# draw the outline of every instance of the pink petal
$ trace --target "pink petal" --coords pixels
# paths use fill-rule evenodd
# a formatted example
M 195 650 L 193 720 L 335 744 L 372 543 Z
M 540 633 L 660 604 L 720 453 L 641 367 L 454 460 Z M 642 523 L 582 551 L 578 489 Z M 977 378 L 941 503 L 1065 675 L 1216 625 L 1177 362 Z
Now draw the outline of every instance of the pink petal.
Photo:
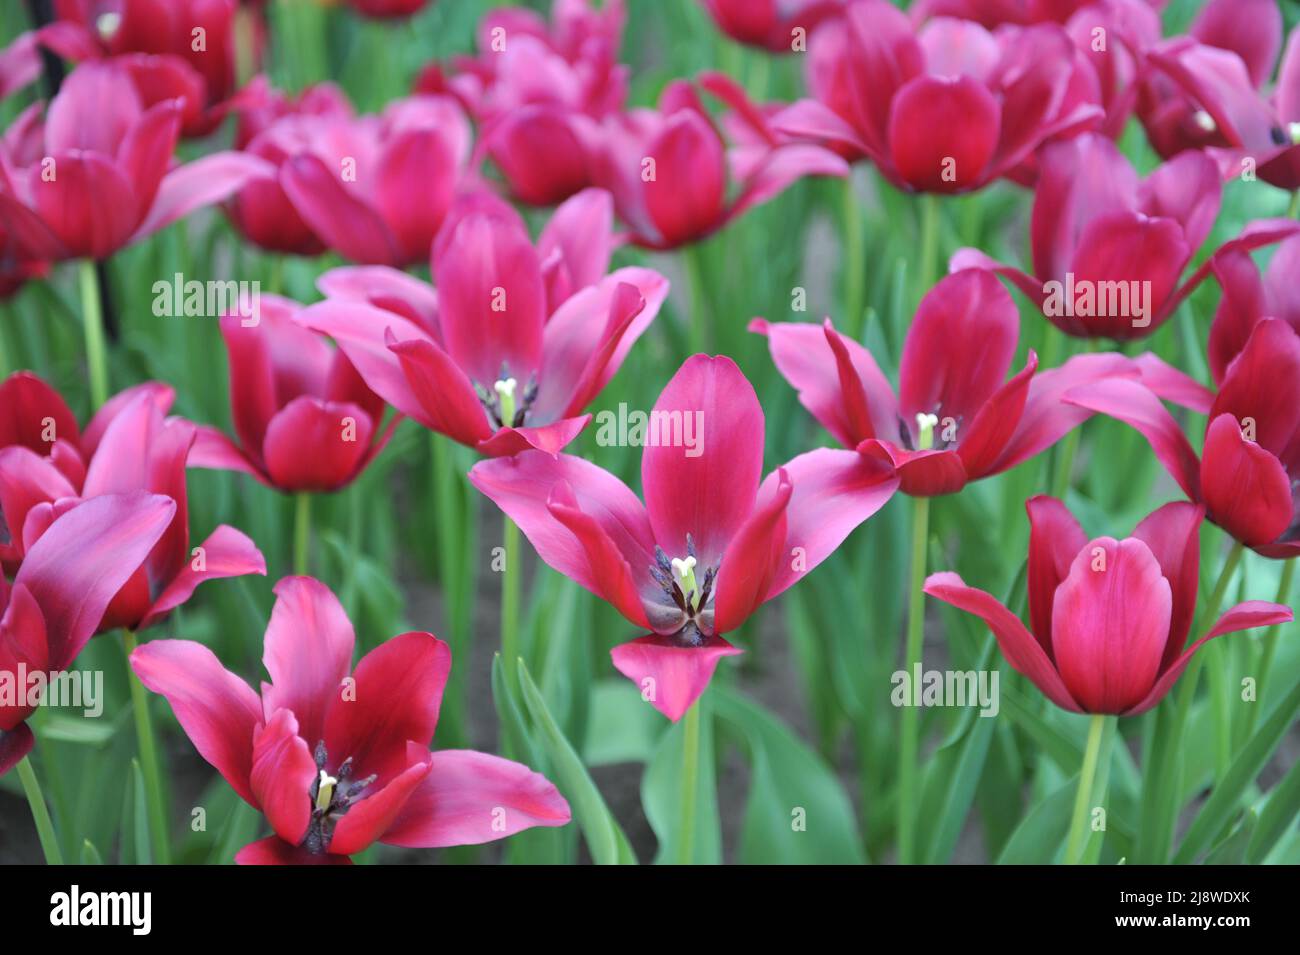
M 92 152 L 54 154 L 57 175 L 51 180 L 43 179 L 40 167 L 31 167 L 29 186 L 36 210 L 70 257 L 100 259 L 106 257 L 126 244 L 139 221 L 136 199 L 132 185 L 119 168 L 103 155 Z
M 402 262 L 420 262 L 427 259 L 435 236 L 452 201 L 458 169 L 453 144 L 442 130 L 430 128 L 413 128 L 401 131 L 387 139 L 379 156 L 376 174 L 375 202 L 399 249 Z
M 1037 495 L 1025 503 L 1031 527 L 1027 563 L 1027 596 L 1033 633 L 1049 660 L 1053 654 L 1051 622 L 1056 592 L 1067 576 L 1075 558 L 1087 543 L 1087 538 L 1079 524 L 1062 501 L 1043 495 Z
M 489 438 L 482 440 L 475 446 L 477 451 L 485 457 L 508 457 L 525 451 L 536 450 L 554 456 L 572 442 L 591 420 L 590 414 L 579 417 L 569 418 L 534 427 L 500 428 Z
M 1283 25 L 1281 12 L 1274 0 L 1211 0 L 1200 10 L 1188 33 L 1202 43 L 1237 53 L 1247 66 L 1252 83 L 1259 88 L 1270 77 L 1282 43 Z
M 382 838 L 395 822 L 413 793 L 428 776 L 432 767 L 426 745 L 419 748 L 424 754 L 420 761 L 405 766 L 390 781 L 371 784 L 363 798 L 351 805 L 346 813 L 338 818 L 328 848 L 328 854 L 345 856 L 361 851 Z
M 82 435 L 80 445 L 84 456 L 88 459 L 94 456 L 101 440 L 109 425 L 123 409 L 129 407 L 140 394 L 146 394 L 164 416 L 170 411 L 175 399 L 175 389 L 166 383 L 155 381 L 147 381 L 123 390 L 110 397 L 94 415 Z M 67 437 L 64 431 L 60 430 L 60 435 Z
M 1259 446 L 1275 455 L 1287 467 L 1300 466 L 1300 442 L 1295 441 L 1300 429 L 1300 336 L 1286 323 L 1277 319 L 1265 319 L 1256 326 L 1241 353 L 1229 368 L 1211 411 L 1211 420 L 1226 412 L 1244 423 L 1248 418 L 1253 421 Z
M 634 683 L 652 706 L 676 723 L 706 689 L 720 659 L 743 652 L 718 636 L 709 636 L 703 646 L 683 646 L 677 637 L 652 634 L 614 647 L 610 654 L 615 668 Z
M 42 455 L 51 453 L 56 439 L 63 439 L 77 445 L 80 439 L 76 420 L 66 403 L 54 389 L 32 372 L 19 371 L 0 382 L 0 448 L 18 444 Z M 46 440 L 47 425 L 52 425 L 51 440 Z
M 436 341 L 440 340 L 441 334 L 438 319 L 437 296 L 435 290 L 427 283 L 407 273 L 388 266 L 354 266 L 332 269 L 317 278 L 317 288 L 328 298 L 363 303 L 395 313 L 416 326 Z M 319 306 L 313 306 L 317 315 L 321 310 Z M 298 320 L 302 322 L 305 312 L 300 314 Z M 399 338 L 412 337 L 399 334 Z M 382 335 L 378 342 L 382 347 Z
M 341 179 L 341 173 L 331 172 L 319 157 L 309 154 L 300 154 L 290 159 L 280 170 L 280 183 L 298 212 L 317 235 L 333 249 L 356 263 L 398 266 L 406 264 L 396 239 L 377 211 L 356 195 Z
M 1170 582 L 1172 602 L 1170 635 L 1163 658 L 1162 669 L 1175 658 L 1185 643 L 1194 618 L 1199 579 L 1200 529 L 1205 509 L 1187 502 L 1172 502 L 1159 508 L 1141 521 L 1132 536 L 1146 544 L 1159 563 L 1163 576 Z
M 1158 167 L 1139 187 L 1139 196 L 1142 212 L 1154 218 L 1170 218 L 1182 225 L 1185 241 L 1190 251 L 1197 249 L 1209 235 L 1219 210 L 1222 196 L 1222 178 L 1214 161 L 1199 151 L 1186 151 Z
M 268 472 L 274 485 L 281 490 L 326 492 L 336 490 L 353 480 L 367 458 L 373 432 L 373 421 L 361 408 L 351 403 L 329 402 L 302 395 L 292 401 L 272 418 L 267 428 L 263 449 Z
M 543 263 L 558 255 L 567 276 L 570 294 L 595 284 L 605 277 L 612 253 L 613 198 L 606 190 L 590 188 L 573 195 L 557 208 L 542 231 L 538 241 L 538 254 Z M 560 302 L 552 301 L 549 311 L 553 313 Z
M 787 551 L 787 510 L 793 489 L 790 479 L 784 468 L 780 468 L 769 478 L 768 491 L 757 501 L 753 510 L 732 536 L 721 559 L 715 590 L 713 633 L 724 634 L 737 629 L 771 594 L 774 581 L 782 565 L 797 562 L 798 555 Z
M 216 204 L 226 200 L 252 181 L 274 176 L 274 166 L 251 154 L 225 151 L 209 154 L 172 170 L 163 177 L 153 204 L 131 238 L 135 241 L 148 236 L 197 209 Z
M 642 183 L 646 209 L 664 245 L 670 247 L 684 243 L 710 232 L 721 220 L 727 180 L 723 143 L 708 122 L 695 110 L 683 109 L 669 117 L 661 130 L 648 145 L 645 156 L 654 160 L 654 178 Z
M 1008 467 L 1020 462 L 1006 456 L 1006 452 L 1020 425 L 1038 366 L 1038 356 L 1031 350 L 1025 367 L 993 393 L 988 400 L 978 411 L 963 435 L 959 434 L 957 451 L 969 479 L 973 480 L 995 473 L 996 466 L 1005 460 Z
M 951 193 L 968 190 L 980 184 L 997 145 L 1000 120 L 999 104 L 983 84 L 967 76 L 951 78 L 926 75 L 911 80 L 896 94 L 891 107 L 888 135 L 893 162 L 902 178 L 913 188 L 920 191 Z
M 1266 545 L 1278 539 L 1292 525 L 1295 515 L 1291 478 L 1276 455 L 1254 441 L 1246 440 L 1242 433 L 1242 426 L 1233 415 L 1225 413 L 1214 416 L 1206 433 L 1200 473 L 1202 492 L 1206 507 L 1214 522 L 1236 539 L 1249 546 Z
M 258 462 L 252 461 L 230 438 L 213 428 L 205 426 L 199 426 L 196 431 L 196 439 L 186 463 L 190 467 L 232 471 L 247 474 L 257 479 L 260 483 L 269 486 L 269 481 Z
M 276 709 L 265 725 L 254 730 L 250 783 L 251 790 L 275 833 L 288 844 L 299 845 L 307 834 L 312 812 L 310 789 L 317 776 L 316 764 L 305 742 L 298 734 L 298 722 L 288 709 Z
M 411 397 L 411 411 L 402 406 L 396 406 L 426 427 L 473 447 L 490 438 L 493 432 L 482 402 L 465 373 L 446 352 L 431 342 L 423 339 L 393 340 L 390 333 L 389 349 L 397 357 Z
M 271 836 L 244 846 L 236 855 L 234 861 L 240 865 L 348 865 L 352 863 L 347 857 L 326 853 L 314 854 L 299 846 L 291 845 L 285 842 L 277 836 Z
M 140 625 L 140 629 L 146 629 L 158 622 L 173 609 L 185 603 L 200 584 L 209 580 L 235 577 L 251 574 L 266 575 L 265 559 L 254 543 L 244 533 L 226 525 L 219 525 L 201 545 L 203 565 L 202 569 L 196 569 L 197 555 L 187 562 L 178 575 L 173 578 L 154 602 Z

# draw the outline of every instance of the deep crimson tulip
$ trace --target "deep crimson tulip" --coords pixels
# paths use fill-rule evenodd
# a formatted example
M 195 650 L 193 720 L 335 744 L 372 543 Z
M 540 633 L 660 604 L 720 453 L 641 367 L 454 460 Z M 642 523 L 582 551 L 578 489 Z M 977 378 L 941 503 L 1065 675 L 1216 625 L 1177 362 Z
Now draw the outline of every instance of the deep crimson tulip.
M 1232 607 L 1196 642 L 1184 649 L 1194 617 L 1197 595 L 1202 509 L 1185 501 L 1167 504 L 1147 516 L 1128 538 L 1088 537 L 1061 501 L 1040 495 L 1027 502 L 1031 528 L 1028 558 L 1028 597 L 1031 628 L 987 592 L 967 586 L 955 572 L 937 573 L 927 579 L 925 593 L 985 620 L 1010 665 L 1031 680 L 1055 705 L 1072 712 L 1134 716 L 1151 709 L 1168 693 L 1201 644 L 1227 633 L 1292 621 L 1292 611 L 1277 604 L 1251 600 Z
M 720 658 L 742 652 L 724 639 L 766 601 L 772 599 L 829 556 L 851 531 L 882 507 L 899 484 L 888 457 L 825 448 L 798 456 L 763 480 L 764 414 L 751 385 L 730 358 L 696 355 L 686 361 L 661 394 L 648 421 L 663 423 L 658 440 L 647 438 L 642 455 L 642 501 L 617 477 L 578 457 L 531 452 L 477 463 L 470 473 L 470 481 L 520 527 L 546 563 L 614 606 L 634 625 L 654 632 L 612 649 L 614 667 L 637 684 L 654 707 L 676 722 L 705 689 Z M 679 430 L 669 433 L 671 420 L 679 419 Z
M 717 73 L 702 74 L 699 85 L 731 106 L 736 121 L 723 126 L 744 125 L 748 135 L 730 148 L 690 82 L 670 81 L 661 94 L 657 110 L 637 109 L 605 121 L 597 181 L 613 193 L 619 217 L 631 228 L 633 241 L 646 248 L 669 249 L 703 239 L 753 207 L 773 198 L 797 180 L 807 176 L 847 176 L 848 165 L 831 151 L 810 144 L 789 142 L 778 136 L 758 107 L 748 101 L 741 87 Z
M 1222 291 L 1210 331 L 1207 350 L 1210 370 L 1216 384 L 1221 385 L 1231 363 L 1242 350 L 1254 329 L 1265 318 L 1283 319 L 1300 334 L 1300 289 L 1296 287 L 1295 276 L 1300 273 L 1300 236 L 1282 240 L 1272 256 L 1263 276 L 1247 251 L 1240 248 L 1232 248 L 1213 257 L 1211 265 Z
M 996 262 L 977 249 L 960 249 L 951 261 L 951 268 L 983 267 L 994 269 L 1014 283 L 1062 332 L 1080 338 L 1140 339 L 1154 333 L 1211 271 L 1214 258 L 1234 249 L 1249 250 L 1273 243 L 1297 230 L 1293 222 L 1265 220 L 1249 224 L 1238 237 L 1226 243 L 1185 281 L 1181 279 L 1198 248 L 1210 233 L 1219 210 L 1223 186 L 1214 162 L 1199 152 L 1176 155 L 1142 180 L 1112 141 L 1093 133 L 1046 147 L 1041 154 L 1042 175 L 1036 189 L 1031 224 L 1033 276 Z
M 0 669 L 16 684 L 20 665 L 30 674 L 41 671 L 47 675 L 67 670 L 95 631 L 111 600 L 143 563 L 172 520 L 176 504 L 167 497 L 138 493 L 100 496 L 71 508 L 52 523 L 29 553 L 11 586 L 0 573 Z M 16 704 L 0 703 L 0 775 L 8 771 L 30 751 L 35 740 L 25 722 L 34 710 L 29 699 Z
M 410 16 L 420 10 L 427 4 L 429 0 L 347 0 L 352 9 L 366 17 L 385 19 L 392 19 Z
M 1227 177 L 1242 174 L 1241 158 L 1248 155 L 1258 167 L 1258 177 L 1288 190 L 1300 184 L 1292 169 L 1300 160 L 1288 155 L 1293 142 L 1288 125 L 1300 118 L 1295 106 L 1295 77 L 1300 69 L 1295 38 L 1288 46 L 1272 108 L 1259 90 L 1271 75 L 1282 40 L 1283 23 L 1278 5 L 1271 0 L 1215 0 L 1204 7 L 1186 36 L 1171 38 L 1148 51 L 1149 69 L 1141 85 L 1136 111 L 1155 150 L 1165 158 L 1187 150 L 1210 148 L 1222 151 L 1219 156 Z
M 968 482 L 1003 472 L 1048 448 L 1090 415 L 1060 400 L 1070 388 L 1111 376 L 1152 377 L 1165 394 L 1197 386 L 1151 354 L 1134 361 L 1118 354 L 1080 354 L 1058 368 L 1037 372 L 1037 357 L 1031 350 L 1025 367 L 1006 381 L 1017 349 L 1020 317 L 1010 295 L 989 272 L 968 269 L 943 278 L 921 301 L 903 347 L 897 395 L 866 348 L 834 329 L 829 319 L 820 326 L 809 323 L 770 323 L 757 318 L 750 329 L 767 336 L 777 368 L 798 391 L 801 403 L 846 447 L 874 455 L 884 452 L 896 463 L 903 493 L 925 497 L 959 492 Z
M 270 678 L 259 694 L 198 642 L 160 639 L 137 647 L 130 658 L 133 670 L 147 688 L 164 696 L 200 755 L 217 769 L 240 797 L 264 814 L 274 834 L 241 848 L 234 860 L 242 864 L 343 864 L 376 841 L 415 849 L 486 843 L 535 826 L 560 827 L 570 822 L 569 805 L 549 781 L 519 763 L 467 749 L 429 752 L 452 659 L 447 645 L 428 632 L 407 632 L 382 642 L 352 667 L 356 640 L 352 625 L 333 592 L 312 577 L 287 577 L 275 586 L 277 598 L 265 635 L 263 663 Z
M 314 141 L 327 136 L 333 120 L 351 120 L 353 112 L 345 94 L 333 84 L 320 84 L 309 88 L 294 98 L 266 87 L 258 80 L 254 105 L 240 112 L 235 141 L 236 147 L 271 163 L 278 171 L 290 157 L 310 149 Z M 315 255 L 325 251 L 326 245 L 302 218 L 276 177 L 250 182 L 229 201 L 226 208 L 231 220 L 244 237 L 258 246 L 272 251 L 303 255 Z
M 1112 139 L 1119 139 L 1135 107 L 1144 74 L 1143 58 L 1146 51 L 1161 40 L 1161 23 L 1159 13 L 1147 0 L 1096 0 L 1080 7 L 1066 20 L 1065 29 L 1097 75 L 1101 103 L 1107 113 L 1099 130 Z
M 146 388 L 136 390 L 125 405 L 118 404 L 86 465 L 84 480 L 73 484 L 51 456 L 45 457 L 21 443 L 0 449 L 0 508 L 14 538 L 1 550 L 21 565 L 58 516 L 79 503 L 103 495 L 141 491 L 167 496 L 177 505 L 172 521 L 148 557 L 114 599 L 97 628 L 101 633 L 122 627 L 137 631 L 149 628 L 186 601 L 200 584 L 208 580 L 265 572 L 265 561 L 249 537 L 228 525 L 221 525 L 197 548 L 190 550 L 185 463 L 195 439 L 195 425 L 182 419 L 166 417 L 161 402 L 170 403 L 170 395 Z M 40 427 L 38 419 L 30 423 L 32 430 Z M 25 413 L 40 412 L 29 405 Z
M 808 33 L 822 21 L 840 12 L 847 0 L 700 0 L 719 28 L 733 39 L 741 43 L 762 48 L 774 53 L 791 52 L 796 49 L 798 38 L 806 39 Z
M 270 174 L 272 167 L 254 156 L 222 151 L 171 169 L 172 157 L 179 130 L 181 104 L 173 99 L 145 108 L 122 67 L 113 61 L 83 63 L 68 76 L 46 112 L 42 146 L 26 166 L 4 169 L 0 179 L 0 223 L 27 258 L 54 261 L 73 258 L 102 259 L 126 245 L 147 236 L 201 206 L 220 201 L 252 179 Z
M 380 116 L 317 116 L 282 129 L 273 146 L 288 154 L 279 167 L 279 183 L 304 222 L 332 249 L 357 263 L 405 266 L 426 260 L 433 240 L 451 204 L 469 157 L 471 132 L 463 111 L 450 97 L 418 96 L 391 102 Z
M 260 321 L 235 314 L 221 318 L 221 330 L 228 356 L 232 417 L 237 443 L 215 428 L 200 425 L 189 461 L 191 466 L 239 471 L 285 493 L 334 491 L 353 482 L 387 444 L 399 417 L 395 417 L 381 430 L 386 405 L 361 379 L 346 355 L 295 321 L 303 305 L 275 295 L 260 296 Z
M 402 414 L 487 456 L 510 455 L 529 448 L 556 453 L 576 437 L 591 417 L 582 413 L 619 368 L 630 348 L 657 314 L 668 292 L 668 280 L 652 270 L 630 266 L 606 275 L 611 249 L 611 201 L 601 190 L 585 190 L 558 207 L 535 248 L 519 215 L 505 203 L 484 195 L 467 197 L 452 214 L 435 246 L 432 271 L 438 291 L 403 273 L 378 268 L 337 270 L 326 274 L 319 285 L 330 299 L 305 309 L 298 321 L 334 339 L 372 389 Z
M 1265 557 L 1284 559 L 1300 555 L 1300 503 L 1295 496 L 1300 480 L 1300 335 L 1285 320 L 1269 318 L 1257 322 L 1240 352 L 1227 369 L 1219 391 L 1208 410 L 1208 422 L 1202 454 L 1199 459 L 1180 427 L 1155 394 L 1135 382 L 1109 381 L 1071 390 L 1064 399 L 1130 424 L 1148 440 L 1157 457 L 1191 500 L 1203 504 L 1210 519 L 1233 537 Z
M 905 14 L 884 0 L 855 0 L 841 17 L 825 22 L 811 37 L 806 73 L 814 98 L 799 101 L 777 116 L 773 125 L 788 135 L 834 145 L 851 158 L 868 158 L 894 186 L 907 191 L 953 193 L 978 189 L 997 178 L 1013 175 L 1022 180 L 1033 174 L 1028 160 L 1044 142 L 1098 126 L 1103 116 L 1096 73 L 1060 26 L 1048 24 L 991 33 L 972 21 L 938 17 L 915 30 Z

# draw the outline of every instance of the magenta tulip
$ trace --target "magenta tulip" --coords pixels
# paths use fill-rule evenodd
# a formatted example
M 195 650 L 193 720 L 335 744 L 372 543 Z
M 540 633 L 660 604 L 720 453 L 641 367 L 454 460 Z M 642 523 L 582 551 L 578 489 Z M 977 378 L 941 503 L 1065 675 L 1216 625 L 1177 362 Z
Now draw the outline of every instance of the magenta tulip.
M 563 826 L 570 821 L 569 805 L 549 781 L 519 763 L 471 750 L 429 752 L 451 663 L 449 647 L 429 632 L 408 632 L 383 641 L 353 668 L 355 632 L 336 596 L 320 582 L 308 577 L 287 577 L 276 585 L 277 600 L 265 634 L 263 663 L 270 678 L 258 694 L 198 642 L 160 639 L 138 647 L 131 656 L 131 666 L 145 687 L 164 696 L 200 755 L 221 773 L 238 795 L 265 816 L 274 834 L 241 848 L 234 860 L 242 864 L 343 864 L 375 842 L 418 849 L 489 842 L 535 826 Z
M 654 707 L 676 722 L 705 690 L 720 658 L 742 652 L 724 638 L 755 611 L 829 556 L 851 531 L 882 507 L 899 484 L 888 457 L 825 448 L 798 456 L 763 479 L 764 414 L 751 385 L 730 358 L 696 355 L 687 361 L 664 389 L 649 417 L 642 459 L 642 501 L 618 478 L 581 458 L 532 452 L 477 463 L 469 480 L 519 526 L 545 562 L 615 607 L 636 626 L 653 632 L 612 649 L 614 667 L 637 684 Z
M 806 41 L 807 36 L 818 24 L 841 11 L 847 0 L 700 0 L 719 28 L 737 42 L 761 48 L 776 53 L 791 52 L 799 48 L 799 40 Z

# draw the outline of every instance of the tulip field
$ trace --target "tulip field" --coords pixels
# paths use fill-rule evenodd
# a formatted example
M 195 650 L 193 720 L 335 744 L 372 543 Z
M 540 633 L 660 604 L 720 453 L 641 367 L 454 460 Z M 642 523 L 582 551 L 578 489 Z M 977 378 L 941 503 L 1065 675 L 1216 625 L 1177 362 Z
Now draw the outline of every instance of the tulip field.
M 363 0 L 14 0 L 0 6 L 0 856 L 5 864 L 1300 864 L 1300 497 L 1300 6 L 1278 0 Z

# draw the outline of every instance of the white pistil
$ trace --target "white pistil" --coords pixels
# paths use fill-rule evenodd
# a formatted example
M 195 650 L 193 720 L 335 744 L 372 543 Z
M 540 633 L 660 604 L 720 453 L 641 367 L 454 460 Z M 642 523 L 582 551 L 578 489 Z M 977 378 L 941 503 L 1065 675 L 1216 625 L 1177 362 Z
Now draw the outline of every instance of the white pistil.
M 1296 145 L 1300 144 L 1300 122 L 1292 122 L 1288 124 L 1287 131 L 1289 138 L 1293 145 Z
M 120 13 L 114 12 L 106 12 L 98 18 L 95 25 L 97 33 L 102 40 L 107 41 L 112 39 L 119 29 L 121 25 L 122 17 Z
M 1202 109 L 1197 111 L 1193 117 L 1195 124 L 1202 130 L 1207 133 L 1211 133 L 1215 131 L 1217 127 L 1215 120 L 1207 111 Z
M 675 558 L 671 560 L 672 571 L 675 581 L 692 610 L 698 609 L 699 590 L 695 574 L 696 558 L 691 555 L 683 559 Z
M 329 775 L 323 768 L 320 772 L 320 780 L 315 804 L 317 809 L 323 812 L 327 810 L 330 806 L 338 779 Z
M 494 382 L 494 389 L 498 397 L 501 424 L 505 427 L 511 427 L 514 421 L 516 408 L 516 398 L 517 380 L 512 377 Z
M 918 450 L 931 450 L 934 443 L 934 430 L 938 423 L 938 415 L 925 413 L 917 413 L 916 418 L 918 429 Z

